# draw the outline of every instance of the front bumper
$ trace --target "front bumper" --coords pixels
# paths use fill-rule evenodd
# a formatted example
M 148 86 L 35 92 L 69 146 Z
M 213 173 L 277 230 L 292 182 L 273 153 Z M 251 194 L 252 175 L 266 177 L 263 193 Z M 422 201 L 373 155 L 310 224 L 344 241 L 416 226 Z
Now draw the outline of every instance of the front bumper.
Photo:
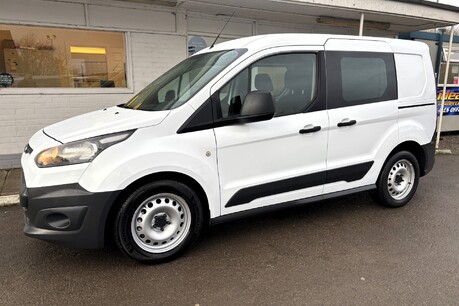
M 21 179 L 20 202 L 25 212 L 25 222 L 24 233 L 28 236 L 64 245 L 72 247 L 85 248 L 102 248 L 104 244 L 105 226 L 109 210 L 121 191 L 94 193 L 87 191 L 78 184 L 69 184 L 57 186 L 34 188 L 27 188 L 24 179 Z

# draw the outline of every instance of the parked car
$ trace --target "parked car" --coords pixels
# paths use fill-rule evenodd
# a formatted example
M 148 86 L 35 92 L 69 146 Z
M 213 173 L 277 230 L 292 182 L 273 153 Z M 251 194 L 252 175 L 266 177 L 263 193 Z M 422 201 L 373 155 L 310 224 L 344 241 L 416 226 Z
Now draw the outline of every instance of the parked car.
M 434 145 L 432 141 L 436 125 L 436 99 L 434 76 L 427 45 L 417 42 L 381 38 L 308 34 L 278 34 L 249 37 L 226 42 L 204 50 L 178 64 L 138 93 L 127 103 L 78 116 L 42 129 L 31 138 L 22 155 L 23 176 L 20 200 L 26 215 L 25 235 L 74 247 L 103 248 L 106 236 L 112 234 L 119 248 L 131 258 L 143 262 L 160 262 L 178 256 L 194 242 L 206 226 L 256 213 L 294 206 L 362 191 L 370 191 L 377 202 L 388 207 L 401 207 L 409 202 L 418 187 L 419 179 L 432 169 L 434 162 Z

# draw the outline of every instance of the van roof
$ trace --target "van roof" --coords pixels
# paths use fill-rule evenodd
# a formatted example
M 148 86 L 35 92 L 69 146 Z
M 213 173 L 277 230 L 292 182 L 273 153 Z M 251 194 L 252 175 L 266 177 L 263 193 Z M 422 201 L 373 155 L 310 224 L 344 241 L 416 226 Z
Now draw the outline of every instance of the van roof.
M 288 33 L 290 34 L 272 34 L 251 36 L 224 42 L 216 45 L 211 49 L 207 48 L 198 53 L 203 53 L 213 51 L 226 50 L 231 49 L 246 48 L 253 51 L 274 47 L 301 45 L 324 46 L 329 39 L 337 39 L 361 41 L 374 41 L 387 43 L 391 48 L 393 52 L 406 52 L 418 54 L 422 53 L 428 48 L 425 43 L 398 39 L 360 36 L 343 35 L 317 34 Z

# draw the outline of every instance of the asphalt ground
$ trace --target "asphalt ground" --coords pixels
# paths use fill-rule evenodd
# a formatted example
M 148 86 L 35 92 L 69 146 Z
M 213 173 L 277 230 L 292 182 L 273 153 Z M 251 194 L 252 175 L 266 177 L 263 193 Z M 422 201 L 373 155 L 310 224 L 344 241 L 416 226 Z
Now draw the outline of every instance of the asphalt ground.
M 459 301 L 459 200 L 457 194 L 459 187 L 459 156 L 438 156 L 433 172 L 422 178 L 416 195 L 408 205 L 400 209 L 388 209 L 375 205 L 367 194 L 363 193 L 302 207 L 250 218 L 213 227 L 204 235 L 203 239 L 181 258 L 165 264 L 148 266 L 132 262 L 112 247 L 101 250 L 81 250 L 62 247 L 26 237 L 22 234 L 23 219 L 21 208 L 17 206 L 0 208 L 0 304 L 11 305 L 39 304 L 50 305 L 218 305 L 305 305 L 309 304 L 334 305 L 457 305 Z

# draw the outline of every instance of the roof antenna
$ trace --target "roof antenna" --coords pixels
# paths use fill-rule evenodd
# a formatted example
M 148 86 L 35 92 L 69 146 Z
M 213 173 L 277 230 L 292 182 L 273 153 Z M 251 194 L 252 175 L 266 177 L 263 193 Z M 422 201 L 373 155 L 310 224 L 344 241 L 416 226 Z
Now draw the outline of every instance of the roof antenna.
M 214 46 L 216 42 L 229 22 L 231 20 L 235 13 L 235 10 L 232 15 L 229 18 L 225 24 L 220 32 L 215 39 L 212 44 L 209 48 L 210 49 L 212 49 Z

